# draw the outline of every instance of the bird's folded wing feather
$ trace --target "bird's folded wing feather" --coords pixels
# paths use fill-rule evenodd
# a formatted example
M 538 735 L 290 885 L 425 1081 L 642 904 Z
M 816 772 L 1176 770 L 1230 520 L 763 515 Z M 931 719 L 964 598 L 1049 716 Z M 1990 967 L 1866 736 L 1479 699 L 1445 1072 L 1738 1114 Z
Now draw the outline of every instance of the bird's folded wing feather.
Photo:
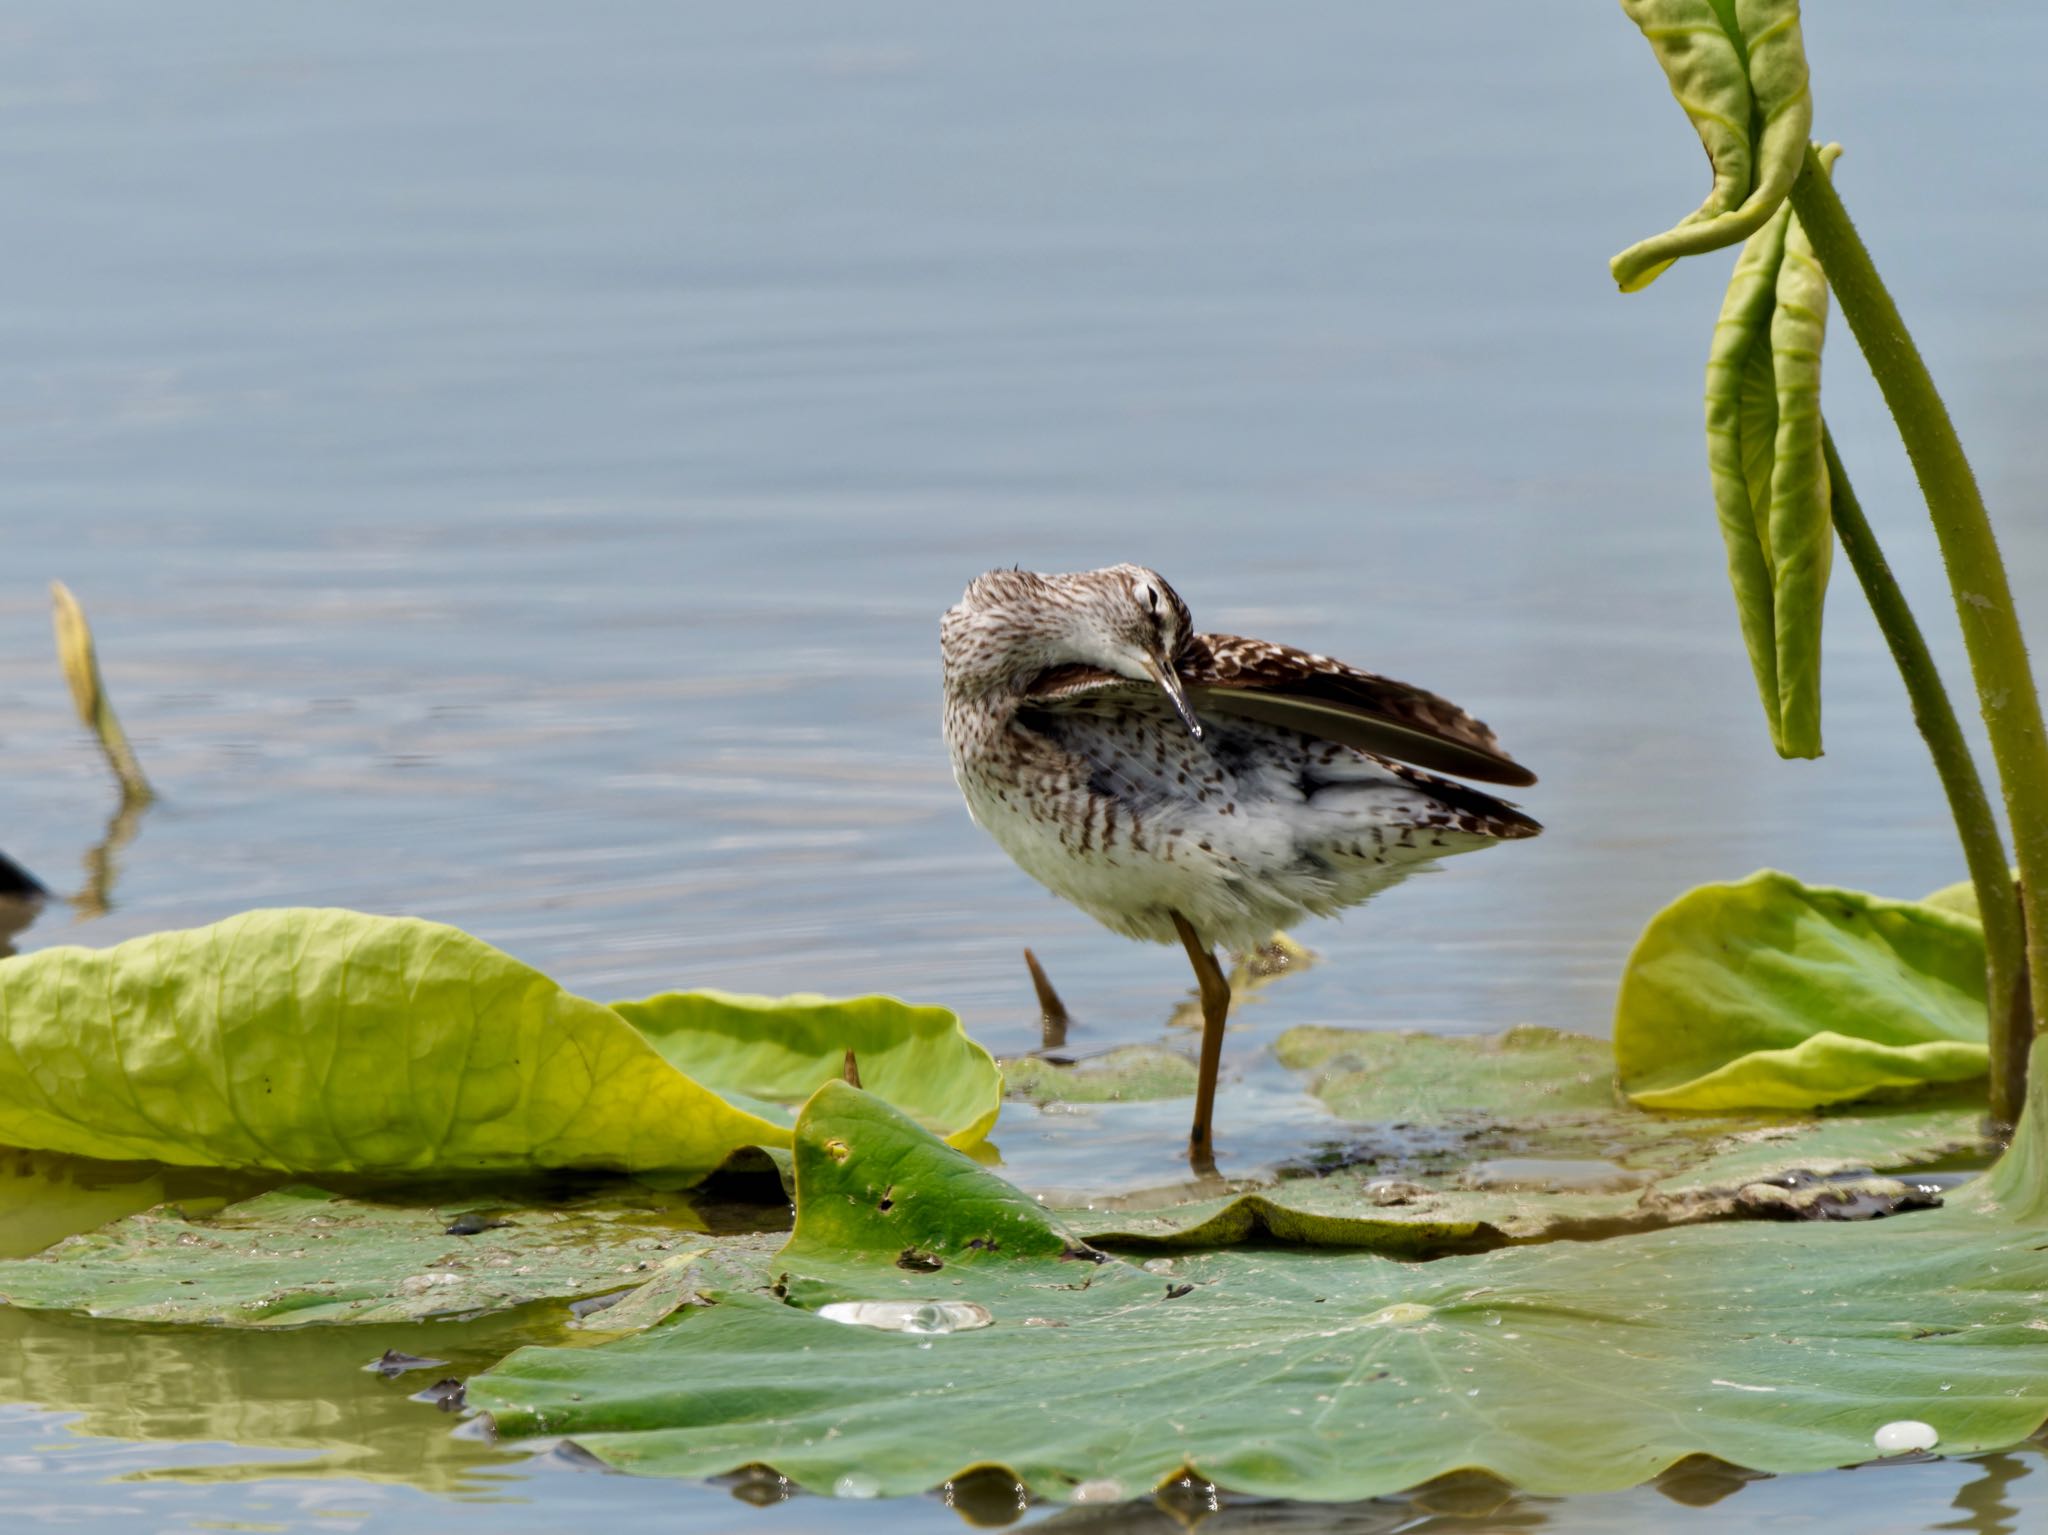
M 1194 635 L 1174 661 L 1196 713 L 1243 717 L 1350 746 L 1368 753 L 1486 783 L 1523 786 L 1535 783 L 1535 775 L 1505 754 L 1490 728 L 1450 701 L 1419 688 L 1293 648 L 1235 635 Z M 1149 686 L 1106 671 L 1078 665 L 1054 668 L 1037 679 L 1030 693 L 1040 707 Z
M 1447 699 L 1411 685 L 1351 667 L 1341 662 L 1270 642 L 1225 635 L 1196 635 L 1175 662 L 1196 709 L 1249 717 L 1415 765 L 1483 782 L 1522 786 L 1535 783 L 1535 775 L 1505 754 L 1489 727 Z

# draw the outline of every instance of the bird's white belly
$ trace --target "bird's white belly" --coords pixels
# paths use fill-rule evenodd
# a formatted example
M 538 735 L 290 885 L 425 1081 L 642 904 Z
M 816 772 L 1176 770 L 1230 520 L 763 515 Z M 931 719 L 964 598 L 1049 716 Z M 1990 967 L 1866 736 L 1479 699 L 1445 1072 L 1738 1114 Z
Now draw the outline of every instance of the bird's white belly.
M 1056 893 L 1120 934 L 1164 944 L 1177 940 L 1170 914 L 1180 912 L 1206 941 L 1247 948 L 1311 915 L 1328 915 L 1365 899 L 1445 854 L 1480 844 L 1467 838 L 1449 842 L 1406 821 L 1397 796 L 1336 798 L 1322 804 L 1226 773 L 1205 800 L 1177 792 L 1149 802 L 1108 800 L 1079 783 L 1022 793 L 1014 782 L 992 780 L 961 763 L 956 774 L 973 815 L 1022 869 Z

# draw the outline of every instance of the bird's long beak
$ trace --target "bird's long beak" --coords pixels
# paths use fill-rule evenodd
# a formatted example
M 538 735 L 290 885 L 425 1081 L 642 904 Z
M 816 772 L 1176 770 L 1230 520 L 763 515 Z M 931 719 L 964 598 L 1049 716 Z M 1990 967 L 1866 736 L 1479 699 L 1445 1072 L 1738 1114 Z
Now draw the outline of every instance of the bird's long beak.
M 1178 676 L 1169 660 L 1146 655 L 1141 663 L 1148 674 L 1164 691 L 1194 739 L 1199 740 L 1203 738 L 1203 727 L 1193 710 Z

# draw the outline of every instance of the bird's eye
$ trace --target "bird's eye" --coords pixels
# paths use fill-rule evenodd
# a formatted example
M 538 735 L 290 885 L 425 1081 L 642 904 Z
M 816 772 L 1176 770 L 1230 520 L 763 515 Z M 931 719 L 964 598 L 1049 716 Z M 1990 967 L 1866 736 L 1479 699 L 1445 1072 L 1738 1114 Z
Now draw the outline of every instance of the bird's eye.
M 1156 589 L 1148 585 L 1139 587 L 1138 595 L 1148 606 L 1152 612 L 1156 613 L 1159 608 L 1159 595 Z

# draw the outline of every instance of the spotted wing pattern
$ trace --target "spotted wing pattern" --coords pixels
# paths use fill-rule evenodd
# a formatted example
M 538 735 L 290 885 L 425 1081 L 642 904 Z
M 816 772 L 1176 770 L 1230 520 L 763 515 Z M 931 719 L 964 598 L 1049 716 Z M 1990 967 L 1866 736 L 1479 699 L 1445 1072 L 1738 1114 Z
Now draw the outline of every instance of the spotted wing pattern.
M 1354 668 L 1334 659 L 1266 641 L 1219 634 L 1193 635 L 1174 662 L 1196 711 L 1247 718 L 1360 749 L 1374 755 L 1484 783 L 1525 786 L 1535 783 L 1535 775 L 1505 754 L 1490 728 L 1450 701 L 1418 687 Z M 1034 681 L 1029 698 L 1040 705 L 1149 687 L 1107 671 L 1080 665 L 1052 668 Z
M 1195 706 L 1279 725 L 1400 761 L 1482 782 L 1521 786 L 1535 783 L 1535 775 L 1504 753 L 1490 728 L 1447 699 L 1406 683 L 1354 668 L 1334 659 L 1266 641 L 1226 635 L 1194 635 L 1175 662 Z

